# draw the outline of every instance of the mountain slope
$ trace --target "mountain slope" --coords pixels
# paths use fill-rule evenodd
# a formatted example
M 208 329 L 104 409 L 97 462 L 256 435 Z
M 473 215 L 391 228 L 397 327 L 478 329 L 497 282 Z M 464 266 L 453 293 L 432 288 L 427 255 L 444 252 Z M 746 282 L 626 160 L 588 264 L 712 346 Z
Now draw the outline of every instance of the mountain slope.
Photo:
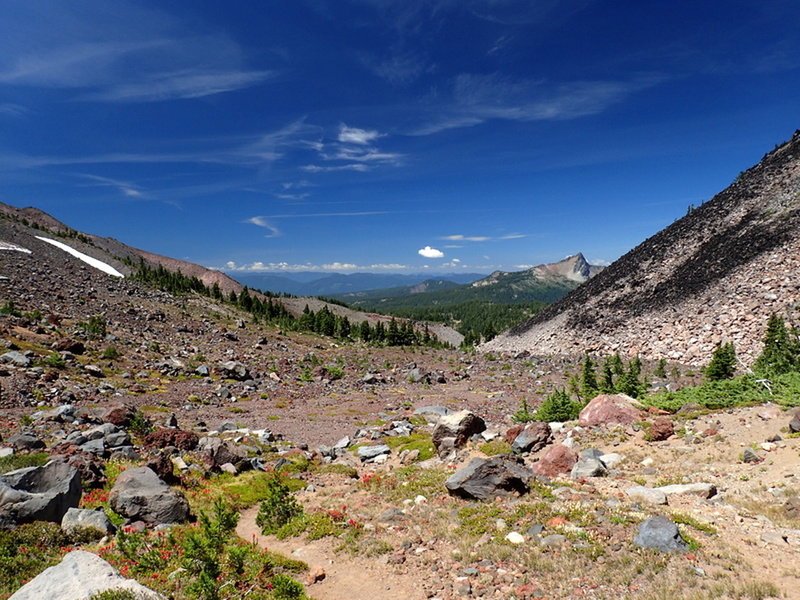
M 559 262 L 541 265 L 519 272 L 496 271 L 487 277 L 466 285 L 452 285 L 449 281 L 427 280 L 422 287 L 412 286 L 335 295 L 335 297 L 356 306 L 387 310 L 392 308 L 434 306 L 478 300 L 502 304 L 538 302 L 553 302 L 563 297 L 580 284 L 601 271 L 603 267 L 589 265 L 582 254 L 578 253 Z
M 611 353 L 617 351 L 652 358 L 666 357 L 693 363 L 706 362 L 717 344 L 730 339 L 747 362 L 752 360 L 760 349 L 760 341 L 770 312 L 788 312 L 800 299 L 796 276 L 800 267 L 800 131 L 793 138 L 766 155 L 758 164 L 740 175 L 733 184 L 709 201 L 630 251 L 598 275 L 555 304 L 484 346 L 485 350 L 567 354 L 578 352 Z

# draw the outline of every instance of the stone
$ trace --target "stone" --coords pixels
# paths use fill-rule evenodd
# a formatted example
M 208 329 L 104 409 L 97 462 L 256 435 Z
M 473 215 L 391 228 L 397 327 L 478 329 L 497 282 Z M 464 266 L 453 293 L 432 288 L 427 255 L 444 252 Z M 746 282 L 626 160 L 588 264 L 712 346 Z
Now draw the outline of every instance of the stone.
M 504 538 L 511 543 L 516 545 L 524 543 L 525 539 L 520 533 L 515 531 L 510 531 Z
M 167 452 L 162 452 L 147 461 L 144 466 L 150 468 L 160 479 L 169 484 L 175 484 L 179 481 L 174 475 L 174 464 Z
M 561 534 L 551 534 L 542 538 L 540 542 L 540 546 L 547 548 L 556 548 L 561 546 L 565 544 L 567 540 L 566 536 Z
M 425 370 L 418 367 L 415 367 L 408 372 L 406 377 L 408 382 L 415 383 L 422 382 L 427 383 L 431 383 L 431 374 Z
M 114 567 L 97 555 L 81 550 L 74 550 L 66 554 L 60 563 L 45 570 L 14 593 L 8 600 L 87 600 L 93 595 L 107 591 L 128 591 L 138 600 L 163 600 L 165 598 L 134 580 L 122 578 Z
M 243 364 L 237 361 L 226 361 L 219 365 L 217 370 L 222 377 L 227 379 L 231 379 L 239 381 L 244 381 L 251 378 L 248 368 Z
M 104 422 L 113 424 L 119 427 L 125 427 L 129 425 L 135 414 L 135 409 L 129 405 L 120 404 L 112 406 L 105 410 L 101 418 Z
M 598 459 L 589 458 L 579 460 L 573 467 L 571 471 L 571 477 L 574 479 L 578 479 L 590 477 L 599 477 L 607 475 L 608 471 L 605 465 Z
M 742 454 L 742 458 L 743 462 L 752 464 L 761 462 L 761 458 L 757 452 L 750 448 L 746 448 Z
M 414 410 L 413 414 L 422 416 L 429 422 L 438 422 L 441 417 L 449 415 L 452 411 L 447 407 L 435 405 L 430 405 L 418 408 Z
M 44 442 L 34 435 L 26 433 L 14 434 L 7 439 L 7 443 L 17 450 L 36 450 L 43 449 L 45 446 Z
M 0 476 L 0 526 L 9 526 L 36 521 L 48 521 L 59 523 L 69 508 L 78 506 L 81 496 L 81 481 L 80 474 L 76 468 L 61 462 L 52 461 L 43 466 L 29 467 L 13 471 Z
M 538 422 L 527 424 L 512 442 L 512 449 L 515 453 L 532 452 L 536 452 L 544 447 L 552 441 L 552 432 L 548 423 Z
M 0 355 L 0 363 L 4 364 L 8 364 L 19 367 L 26 368 L 32 365 L 32 360 L 20 352 L 14 351 L 10 351 Z
M 230 463 L 236 465 L 247 458 L 247 452 L 235 444 L 224 441 L 217 437 L 204 437 L 199 440 L 197 447 L 201 457 L 207 466 L 211 468 L 217 468 L 226 463 Z
M 791 433 L 800 433 L 800 414 L 795 414 L 788 424 L 789 429 Z
M 434 445 L 441 454 L 443 449 L 456 448 L 462 447 L 472 435 L 480 433 L 486 429 L 486 425 L 483 419 L 470 410 L 462 410 L 441 417 L 434 428 L 432 435 L 432 441 Z
M 87 488 L 101 486 L 106 482 L 105 469 L 105 463 L 101 457 L 90 453 L 82 452 L 78 447 L 66 445 L 56 447 L 50 459 L 51 462 L 61 462 L 78 469 L 80 476 L 82 486 Z
M 143 441 L 145 446 L 149 448 L 164 448 L 170 446 L 185 451 L 189 451 L 193 450 L 198 446 L 199 438 L 197 434 L 191 431 L 178 429 L 174 429 L 160 428 L 146 436 Z
M 650 488 L 642 486 L 635 486 L 624 490 L 629 499 L 634 502 L 641 502 L 656 505 L 666 505 L 668 501 L 667 498 L 667 494 L 661 490 L 656 488 Z
M 69 508 L 62 519 L 61 524 L 62 529 L 67 535 L 84 534 L 87 532 L 97 532 L 97 537 L 101 537 L 114 534 L 115 528 L 103 510 L 94 510 L 74 508 Z
M 556 444 L 547 450 L 540 460 L 534 464 L 533 469 L 536 475 L 550 477 L 554 477 L 560 474 L 569 473 L 578 459 L 576 453 L 566 446 L 562 444 Z
M 681 536 L 676 524 L 665 516 L 658 515 L 649 518 L 640 524 L 638 532 L 634 540 L 634 544 L 640 547 L 654 549 L 667 553 L 674 552 L 682 552 L 688 550 L 689 546 Z
M 53 349 L 59 352 L 68 352 L 75 355 L 82 355 L 85 351 L 85 346 L 82 342 L 66 338 L 57 342 L 53 347 Z
M 114 486 L 109 495 L 109 504 L 114 511 L 132 520 L 141 520 L 149 524 L 174 523 L 186 521 L 189 515 L 189 505 L 182 493 L 172 489 L 150 469 L 146 467 L 137 467 L 123 472 L 119 475 Z
M 101 367 L 92 364 L 88 364 L 83 366 L 83 370 L 90 375 L 97 378 L 104 378 L 105 374 Z
M 600 426 L 614 424 L 629 425 L 642 419 L 639 409 L 634 406 L 633 399 L 623 394 L 614 395 L 599 395 L 589 402 L 580 412 L 578 423 L 582 427 Z
M 675 484 L 654 488 L 664 493 L 668 497 L 675 495 L 692 495 L 707 499 L 712 497 L 717 494 L 717 490 L 716 486 L 710 483 L 705 483 L 700 482 L 688 484 Z
M 671 419 L 665 416 L 661 416 L 656 418 L 647 428 L 646 437 L 646 441 L 662 441 L 667 439 L 674 434 L 674 425 Z
M 775 531 L 765 531 L 760 536 L 760 540 L 765 543 L 769 545 L 786 546 L 788 543 L 787 537 L 783 534 L 779 532 Z
M 497 496 L 512 493 L 526 494 L 529 490 L 529 483 L 534 476 L 533 472 L 518 461 L 503 457 L 495 457 L 490 459 L 474 458 L 464 467 L 456 472 L 446 480 L 445 485 L 450 494 L 464 498 L 482 500 L 492 500 Z
M 72 422 L 74 419 L 75 407 L 69 403 L 64 405 L 61 405 L 48 410 L 38 411 L 31 416 L 32 420 L 38 422 L 43 421 L 62 422 Z
M 625 456 L 621 454 L 617 453 L 609 453 L 603 454 L 598 459 L 609 469 L 613 469 L 623 462 L 625 460 Z
M 96 439 L 90 440 L 81 445 L 80 448 L 81 451 L 90 453 L 98 456 L 102 456 L 105 454 L 106 448 L 104 441 L 101 437 L 100 439 Z
M 360 446 L 358 449 L 358 456 L 362 462 L 367 462 L 376 458 L 382 455 L 388 455 L 392 449 L 387 445 L 377 445 L 375 446 Z

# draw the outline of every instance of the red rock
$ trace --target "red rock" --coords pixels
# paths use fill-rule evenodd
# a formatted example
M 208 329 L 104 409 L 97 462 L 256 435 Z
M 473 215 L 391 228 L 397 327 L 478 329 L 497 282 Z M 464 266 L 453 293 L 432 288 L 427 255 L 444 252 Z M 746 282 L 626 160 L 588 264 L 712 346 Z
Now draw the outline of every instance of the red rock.
M 509 444 L 512 444 L 513 442 L 522 431 L 524 429 L 524 425 L 517 425 L 507 430 L 504 436 L 505 441 Z
M 572 468 L 578 459 L 577 454 L 567 447 L 562 444 L 557 444 L 548 449 L 540 460 L 533 465 L 534 474 L 549 477 L 553 477 L 559 474 L 570 472 Z
M 655 419 L 653 423 L 648 428 L 646 435 L 646 439 L 649 441 L 662 441 L 667 439 L 674 434 L 674 426 L 672 421 L 670 418 L 661 416 Z
M 109 407 L 103 414 L 101 418 L 105 422 L 111 423 L 119 427 L 125 427 L 129 424 L 135 413 L 135 409 L 133 407 L 126 405 L 114 405 L 116 406 Z
M 144 445 L 148 447 L 157 448 L 163 448 L 169 446 L 173 446 L 181 450 L 192 450 L 197 446 L 199 439 L 196 433 L 190 431 L 177 429 L 160 429 L 146 436 L 144 440 Z
M 600 395 L 596 397 L 579 413 L 579 425 L 585 427 L 613 424 L 629 425 L 641 419 L 640 411 L 632 403 L 634 399 L 622 394 L 614 395 Z

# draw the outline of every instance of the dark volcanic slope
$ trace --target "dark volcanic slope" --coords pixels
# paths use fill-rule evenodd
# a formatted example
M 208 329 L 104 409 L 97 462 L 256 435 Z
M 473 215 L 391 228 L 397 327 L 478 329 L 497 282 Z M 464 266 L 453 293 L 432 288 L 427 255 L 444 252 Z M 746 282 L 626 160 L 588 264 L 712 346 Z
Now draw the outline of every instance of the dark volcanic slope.
M 733 340 L 739 352 L 750 358 L 757 352 L 766 320 L 772 311 L 785 311 L 800 299 L 797 277 L 800 260 L 800 131 L 788 142 L 773 150 L 720 194 L 633 249 L 594 278 L 557 303 L 487 345 L 487 349 L 511 351 L 530 350 L 561 353 L 623 351 L 653 358 L 666 357 L 693 362 L 706 361 L 716 344 L 723 340 Z

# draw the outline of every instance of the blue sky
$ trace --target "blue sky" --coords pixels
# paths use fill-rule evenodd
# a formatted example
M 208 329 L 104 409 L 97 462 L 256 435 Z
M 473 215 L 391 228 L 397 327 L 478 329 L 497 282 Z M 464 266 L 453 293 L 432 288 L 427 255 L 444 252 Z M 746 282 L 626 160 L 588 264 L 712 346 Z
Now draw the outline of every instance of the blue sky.
M 137 247 L 214 267 L 247 270 L 298 270 L 430 272 L 511 270 L 554 260 L 579 251 L 595 261 L 611 261 L 728 185 L 740 173 L 800 126 L 800 4 L 796 0 L 620 1 L 564 0 L 274 0 L 132 2 L 103 0 L 4 0 L 0 5 L 0 201 L 19 206 L 37 206 L 80 230 L 114 237 Z

